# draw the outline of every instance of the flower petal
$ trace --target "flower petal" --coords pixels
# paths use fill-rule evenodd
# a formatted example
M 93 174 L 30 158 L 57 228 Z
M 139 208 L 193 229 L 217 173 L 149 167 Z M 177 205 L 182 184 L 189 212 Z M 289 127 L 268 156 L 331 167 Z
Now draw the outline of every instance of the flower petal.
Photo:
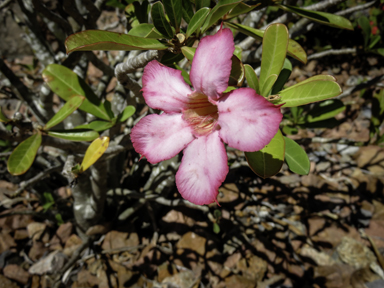
M 217 122 L 221 128 L 219 131 L 221 139 L 231 147 L 243 151 L 249 152 L 258 151 L 268 144 L 277 132 L 280 123 L 282 119 L 282 114 L 280 111 L 280 106 L 275 106 L 263 97 L 259 95 L 251 88 L 242 88 L 232 91 L 217 101 L 219 117 Z
M 146 65 L 142 78 L 143 86 L 143 95 L 148 106 L 155 109 L 159 109 L 168 112 L 178 112 L 180 113 L 185 106 L 187 99 L 187 95 L 191 94 L 192 92 L 191 88 L 185 82 L 181 75 L 181 71 L 164 66 L 154 59 Z
M 221 96 L 220 94 L 227 88 L 232 64 L 231 57 L 233 56 L 234 48 L 233 34 L 229 28 L 219 30 L 215 35 L 203 37 L 198 45 L 192 64 L 190 75 L 191 82 L 196 91 L 200 92 L 211 98 L 212 100 L 216 100 Z
M 180 167 L 176 175 L 176 185 L 183 198 L 195 204 L 201 205 L 213 203 L 216 199 L 218 193 L 218 189 L 225 179 L 228 172 L 227 157 L 226 151 L 224 145 L 220 139 L 218 132 L 215 132 L 203 137 L 199 137 L 189 144 L 185 150 Z
M 141 119 L 132 129 L 131 138 L 135 151 L 146 157 L 149 162 L 153 164 L 173 157 L 186 147 L 194 138 L 191 128 L 188 125 L 182 118 L 182 114 L 167 114 L 165 113 L 161 115 L 151 114 Z

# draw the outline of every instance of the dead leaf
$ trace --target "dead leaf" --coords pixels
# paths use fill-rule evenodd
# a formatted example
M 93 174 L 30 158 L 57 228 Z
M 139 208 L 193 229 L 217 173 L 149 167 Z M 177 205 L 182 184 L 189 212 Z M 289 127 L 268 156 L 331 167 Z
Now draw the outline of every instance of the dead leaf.
M 66 255 L 61 252 L 57 250 L 52 252 L 46 257 L 42 258 L 37 262 L 32 265 L 29 269 L 29 273 L 31 274 L 42 275 L 48 273 L 53 273 L 59 271 L 64 265 L 67 260 L 67 259 Z

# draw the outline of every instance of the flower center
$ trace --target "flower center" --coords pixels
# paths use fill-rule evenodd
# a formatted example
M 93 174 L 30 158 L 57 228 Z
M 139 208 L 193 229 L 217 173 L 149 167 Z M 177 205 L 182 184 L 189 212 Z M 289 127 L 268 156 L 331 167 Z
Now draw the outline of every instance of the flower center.
M 206 135 L 210 133 L 215 129 L 218 116 L 218 111 L 217 106 L 209 102 L 207 96 L 201 93 L 195 92 L 188 96 L 188 108 L 183 111 L 183 119 L 188 122 L 193 129 L 195 136 L 202 136 Z

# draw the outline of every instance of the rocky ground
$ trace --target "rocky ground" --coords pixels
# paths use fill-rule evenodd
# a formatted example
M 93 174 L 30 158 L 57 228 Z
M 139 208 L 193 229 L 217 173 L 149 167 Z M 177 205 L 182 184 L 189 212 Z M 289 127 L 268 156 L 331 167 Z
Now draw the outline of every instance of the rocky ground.
M 347 109 L 335 117 L 339 123 L 333 128 L 299 129 L 298 133 L 290 136 L 304 147 L 311 160 L 310 175 L 301 176 L 290 172 L 285 165 L 279 174 L 269 179 L 261 179 L 250 170 L 242 153 L 228 149 L 231 169 L 218 197 L 219 206 L 215 204 L 198 208 L 178 205 L 170 201 L 153 201 L 141 206 L 130 217 L 108 218 L 87 233 L 93 237 L 91 242 L 85 244 L 76 232 L 71 209 L 71 190 L 58 173 L 54 173 L 37 188 L 26 189 L 18 198 L 8 198 L 28 177 L 10 177 L 5 170 L 5 158 L 0 159 L 0 287 L 52 287 L 60 277 L 67 287 L 271 287 L 372 287 L 384 287 L 384 148 L 370 143 L 369 133 L 373 90 L 384 88 L 383 81 L 341 98 Z M 384 74 L 384 59 L 375 55 L 346 55 L 327 57 L 311 61 L 306 65 L 295 65 L 289 84 L 293 84 L 314 75 L 323 73 L 334 75 L 344 91 L 356 85 Z M 24 79 L 25 83 L 38 76 L 38 69 L 27 68 L 34 62 L 32 57 L 19 56 L 6 61 L 15 73 Z M 116 193 L 109 193 L 106 215 L 119 203 L 120 207 L 137 207 L 138 200 Z M 101 73 L 91 66 L 88 72 L 90 79 L 98 79 Z M 12 102 L 2 108 L 5 113 L 12 113 Z M 175 186 L 170 194 L 170 199 L 179 197 Z

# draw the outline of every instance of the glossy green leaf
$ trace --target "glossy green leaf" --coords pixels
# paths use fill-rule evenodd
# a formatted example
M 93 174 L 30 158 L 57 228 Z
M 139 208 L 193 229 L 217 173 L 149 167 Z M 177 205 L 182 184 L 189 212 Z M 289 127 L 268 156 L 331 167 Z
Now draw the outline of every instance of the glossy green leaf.
M 104 153 L 107 149 L 109 145 L 109 137 L 105 136 L 97 138 L 93 141 L 87 149 L 80 167 L 80 173 L 84 172 L 85 171 L 99 159 Z
M 137 19 L 139 22 L 140 23 L 148 23 L 148 8 L 149 4 L 147 0 L 143 0 L 145 1 L 135 1 L 132 3 L 134 7 L 134 11 Z
M 129 30 L 128 35 L 129 35 L 146 38 L 154 38 L 158 39 L 163 38 L 167 38 L 159 32 L 157 30 L 154 26 L 153 24 L 143 23 L 144 24 L 140 24 Z
M 242 63 L 239 58 L 234 55 L 233 55 L 231 60 L 232 60 L 231 74 L 230 75 L 228 83 L 229 86 L 234 86 L 241 87 L 244 81 L 245 77 L 244 67 Z
M 195 1 L 195 5 L 196 11 L 197 11 L 204 7 L 210 7 L 210 2 L 212 1 L 208 0 L 195 0 L 194 3 Z
M 186 23 L 189 24 L 191 20 L 194 15 L 194 12 L 190 0 L 183 0 L 182 3 L 182 16 Z
M 0 108 L 0 122 L 2 122 L 6 123 L 10 121 L 11 120 L 7 118 L 3 113 L 1 109 L 1 106 Z
M 128 105 L 130 106 L 125 107 L 125 108 L 121 113 L 119 116 L 119 121 L 122 122 L 126 121 L 129 118 L 134 114 L 136 110 L 134 106 Z
M 163 0 L 164 7 L 167 14 L 170 20 L 171 25 L 175 28 L 175 33 L 179 33 L 182 15 L 182 0 Z
M 135 50 L 165 50 L 170 46 L 156 39 L 143 38 L 126 34 L 97 30 L 87 30 L 73 34 L 68 37 L 65 42 L 66 50 L 68 54 L 74 51 L 109 50 L 107 51 L 118 50 L 128 51 Z
M 180 61 L 184 59 L 184 55 L 182 53 L 178 54 L 175 54 L 169 51 L 166 51 L 164 55 L 162 57 L 160 62 L 165 65 L 167 66 L 171 66 L 175 64 L 173 63 L 177 63 Z
M 182 50 L 182 54 L 190 61 L 192 61 L 196 50 L 196 48 L 192 47 L 184 46 L 180 49 Z
M 14 150 L 10 156 L 7 163 L 7 168 L 10 174 L 15 175 L 20 175 L 25 173 L 31 166 L 35 158 L 42 141 L 42 137 L 39 131 L 37 133 L 31 136 L 19 144 Z
M 239 46 L 235 45 L 235 49 L 234 54 L 237 58 L 242 59 L 242 48 Z
M 278 75 L 274 74 L 272 74 L 266 79 L 264 85 L 261 89 L 261 95 L 265 97 L 269 96 L 272 88 L 278 77 Z
M 162 3 L 160 2 L 156 2 L 152 7 L 151 13 L 153 21 L 153 23 L 156 28 L 161 34 L 165 35 L 169 38 L 173 38 L 173 32 L 170 24 L 168 21 L 164 12 L 164 8 Z
M 306 64 L 307 60 L 307 56 L 304 50 L 300 45 L 300 44 L 295 41 L 291 39 L 290 38 L 288 42 L 287 53 L 288 55 L 296 59 L 305 64 Z M 254 38 L 258 40 L 262 40 L 264 33 L 264 31 L 256 29 L 243 25 L 234 23 L 224 22 L 224 24 L 230 27 L 234 28 L 240 32 L 246 35 Z
M 104 131 L 114 126 L 115 124 L 114 122 L 100 121 L 92 121 L 91 123 L 87 124 L 85 124 L 74 127 L 74 129 L 91 130 L 93 130 L 99 132 Z
M 250 65 L 246 64 L 244 65 L 245 73 L 245 77 L 247 81 L 249 87 L 255 90 L 257 94 L 259 94 L 260 96 L 259 81 L 255 71 L 254 70 Z
M 55 126 L 60 123 L 70 115 L 77 109 L 78 109 L 85 99 L 85 96 L 75 95 L 69 98 L 69 99 L 61 109 L 47 122 L 44 128 L 45 129 L 49 129 Z
M 190 80 L 189 75 L 187 71 L 176 64 L 175 67 L 176 69 L 180 70 L 184 80 L 188 85 L 192 86 L 192 84 Z
M 344 17 L 329 13 L 316 11 L 307 10 L 302 8 L 297 7 L 288 5 L 283 5 L 281 4 L 276 6 L 288 12 L 295 13 L 301 16 L 322 24 L 338 28 L 348 29 L 349 30 L 353 30 L 353 27 L 350 21 Z
M 208 16 L 202 28 L 202 32 L 204 32 L 214 24 L 232 9 L 239 3 L 242 1 L 236 0 L 220 0 L 211 11 Z
M 71 70 L 62 65 L 54 64 L 49 64 L 45 69 L 42 74 L 44 80 L 48 85 L 51 89 L 56 94 L 66 101 L 70 101 L 68 100 L 75 95 L 85 96 L 86 98 L 83 102 L 79 108 L 80 109 L 104 120 L 109 120 L 113 118 L 113 113 L 106 108 L 104 104 L 100 101 L 89 86 L 85 82 L 84 80 Z
M 371 35 L 371 27 L 368 18 L 365 16 L 360 16 L 357 20 L 358 23 L 362 30 L 364 39 L 364 46 L 367 47 L 368 45 L 369 40 Z
M 261 3 L 258 3 L 254 5 L 248 5 L 242 2 L 239 3 L 239 4 L 235 6 L 225 18 L 227 20 L 228 20 L 242 14 L 245 14 L 251 11 L 257 7 L 261 5 Z
M 92 141 L 95 139 L 99 137 L 99 133 L 95 131 L 91 130 L 74 129 L 70 130 L 58 130 L 54 131 L 52 130 L 45 132 L 50 136 L 67 140 L 76 141 Z
M 188 38 L 196 31 L 198 31 L 197 34 L 199 34 L 200 28 L 206 19 L 211 9 L 209 8 L 203 7 L 194 14 L 187 28 L 186 35 L 187 39 Z
M 291 74 L 292 70 L 292 65 L 290 61 L 286 58 L 285 58 L 283 67 L 274 85 L 273 86 L 271 94 L 274 95 L 276 94 L 283 89 L 285 84 L 288 80 Z
M 320 80 L 316 79 L 322 77 L 312 77 L 308 79 L 299 83 L 289 87 L 283 90 L 278 94 L 281 97 L 273 104 L 281 104 L 285 103 L 282 107 L 293 107 L 307 104 L 324 100 L 334 97 L 342 93 L 342 91 L 337 82 L 325 80 Z M 311 80 L 310 79 L 312 78 L 316 78 Z
M 264 34 L 263 39 L 261 67 L 260 74 L 259 83 L 262 96 L 269 96 L 265 94 L 271 90 L 273 85 L 277 79 L 283 66 L 286 55 L 288 43 L 289 36 L 288 31 L 285 25 L 281 24 L 273 24 L 269 25 Z M 276 77 L 271 77 L 272 75 L 276 75 Z
M 316 122 L 325 120 L 334 117 L 338 114 L 344 111 L 346 108 L 341 100 L 335 99 L 331 99 L 318 103 L 316 103 L 312 109 L 308 112 L 306 119 L 307 122 Z
M 299 145 L 293 140 L 287 137 L 284 137 L 285 141 L 285 160 L 288 166 L 291 171 L 300 175 L 306 175 L 309 173 L 310 169 L 310 162 L 308 157 L 306 153 L 300 145 Z
M 280 171 L 284 161 L 285 149 L 285 143 L 284 138 L 280 130 L 278 131 L 270 143 L 265 146 L 262 150 L 254 152 L 245 152 L 246 159 L 251 169 L 259 176 L 263 178 L 271 177 L 275 175 Z

